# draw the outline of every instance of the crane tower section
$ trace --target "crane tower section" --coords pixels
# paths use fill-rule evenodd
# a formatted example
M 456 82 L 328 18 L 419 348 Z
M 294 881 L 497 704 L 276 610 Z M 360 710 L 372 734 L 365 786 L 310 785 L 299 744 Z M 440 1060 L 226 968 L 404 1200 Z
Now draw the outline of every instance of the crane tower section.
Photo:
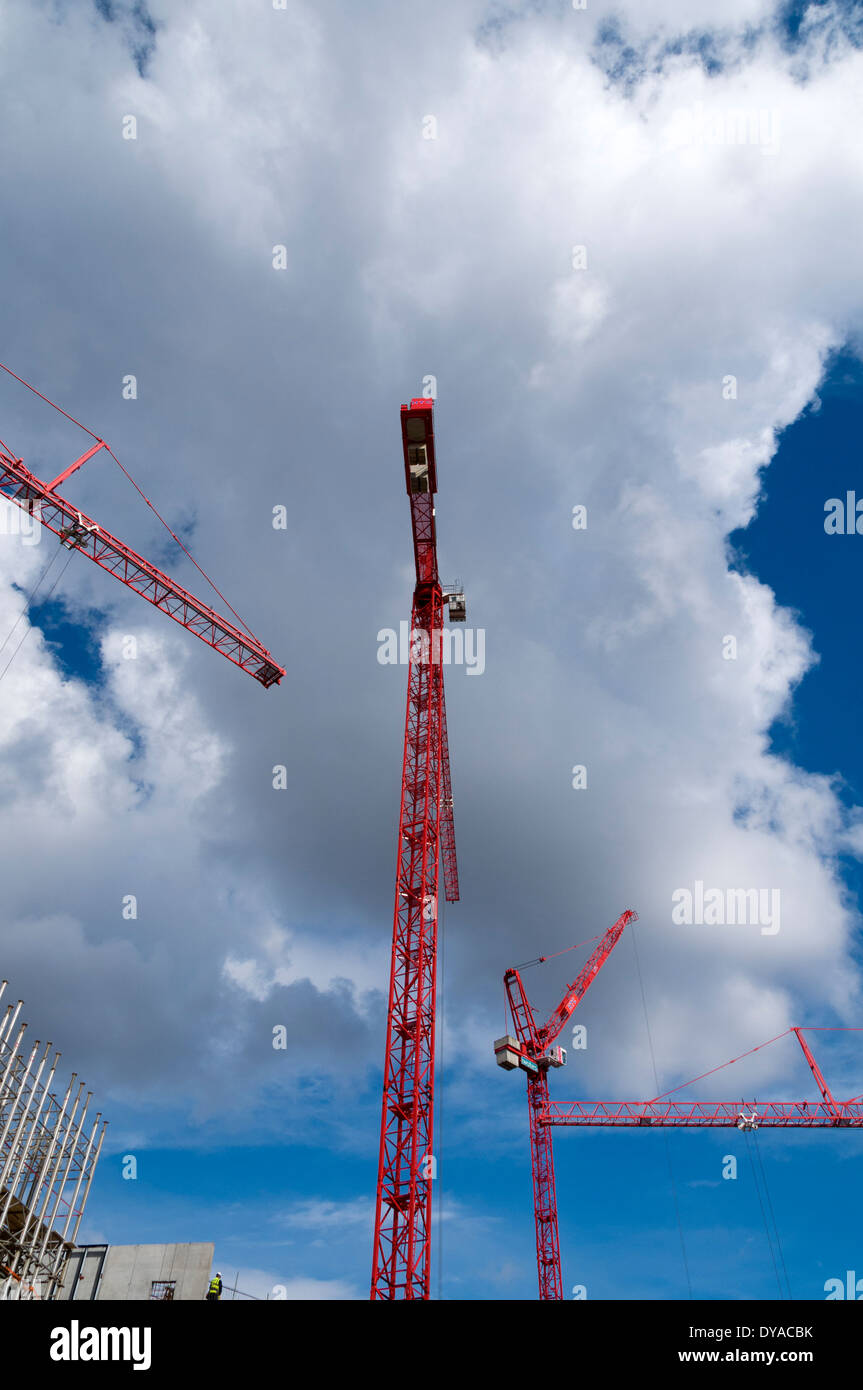
M 577 977 L 568 987 L 561 1002 L 542 1026 L 538 1025 L 518 968 L 510 968 L 503 978 L 516 1036 L 508 1033 L 494 1042 L 497 1064 L 506 1070 L 523 1069 L 527 1076 L 539 1294 L 541 1301 L 560 1301 L 563 1297 L 562 1273 L 551 1127 L 548 1120 L 550 1105 L 548 1071 L 566 1064 L 566 1050 L 555 1044 L 567 1022 L 616 945 L 626 926 L 637 919 L 637 912 L 627 909 L 606 932 Z
M 400 408 L 406 486 L 410 503 L 416 576 L 411 621 L 407 703 L 397 855 L 397 864 L 371 1292 L 372 1300 L 428 1299 L 430 1288 L 431 1207 L 434 1170 L 433 1122 L 439 865 L 442 861 L 446 901 L 459 900 L 442 662 L 443 615 L 447 605 L 451 622 L 464 620 L 464 593 L 444 590 L 439 577 L 435 525 L 436 465 L 432 400 L 416 399 Z

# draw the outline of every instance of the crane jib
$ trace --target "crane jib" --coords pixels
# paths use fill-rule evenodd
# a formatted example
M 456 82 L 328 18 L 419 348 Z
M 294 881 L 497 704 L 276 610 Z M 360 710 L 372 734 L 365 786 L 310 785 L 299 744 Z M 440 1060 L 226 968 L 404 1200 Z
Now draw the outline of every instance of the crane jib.
M 53 532 L 67 548 L 77 549 L 124 584 L 249 674 L 266 688 L 279 683 L 285 672 L 258 641 L 218 614 L 72 505 L 28 470 L 20 461 L 0 450 L 0 493 Z

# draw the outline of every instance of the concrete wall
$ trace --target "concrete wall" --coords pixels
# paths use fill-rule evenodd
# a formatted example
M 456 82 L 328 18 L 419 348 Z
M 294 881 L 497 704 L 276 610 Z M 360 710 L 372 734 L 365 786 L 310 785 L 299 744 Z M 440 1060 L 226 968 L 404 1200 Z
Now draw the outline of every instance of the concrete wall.
M 176 1281 L 174 1301 L 204 1300 L 210 1280 L 214 1256 L 214 1244 L 208 1243 L 119 1246 L 111 1245 L 107 1247 L 96 1297 L 97 1301 L 127 1301 L 150 1300 L 152 1285 L 154 1281 Z M 92 1277 L 87 1277 L 94 1262 L 91 1258 L 80 1261 L 73 1259 L 70 1263 L 70 1271 L 80 1270 L 86 1277 L 82 1280 L 72 1277 L 75 1289 L 65 1287 L 59 1297 L 76 1299 L 93 1298 Z
M 92 1300 L 109 1247 L 106 1243 L 77 1248 L 70 1257 L 58 1297 L 65 1299 Z

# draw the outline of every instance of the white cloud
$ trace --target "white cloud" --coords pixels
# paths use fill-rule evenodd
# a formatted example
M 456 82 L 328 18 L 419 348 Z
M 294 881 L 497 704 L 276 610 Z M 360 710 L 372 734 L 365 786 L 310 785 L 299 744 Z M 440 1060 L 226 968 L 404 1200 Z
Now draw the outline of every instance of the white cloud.
M 229 1279 L 223 1273 L 223 1282 L 233 1288 L 235 1279 L 237 1288 L 245 1295 L 264 1300 L 301 1301 L 335 1301 L 356 1300 L 363 1296 L 355 1286 L 347 1280 L 337 1279 L 323 1279 L 305 1276 L 294 1276 L 286 1278 L 278 1274 L 251 1268 L 241 1268 L 238 1275 L 231 1274 Z M 223 1298 L 230 1300 L 233 1294 L 226 1290 L 223 1294 Z
M 296 1204 L 280 1215 L 279 1220 L 290 1229 L 319 1232 L 339 1233 L 356 1226 L 372 1228 L 374 1220 L 374 1204 L 361 1198 L 343 1203 L 317 1197 Z
M 846 230 L 861 223 L 860 54 L 839 45 L 805 85 L 768 36 L 743 64 L 710 78 L 684 55 L 627 97 L 597 67 L 577 26 L 596 14 L 522 18 L 497 49 L 474 42 L 485 7 L 442 4 L 424 37 L 422 90 L 416 88 L 415 35 L 387 3 L 329 26 L 316 5 L 256 14 L 238 29 L 231 6 L 153 6 L 160 26 L 148 81 L 135 77 L 115 31 L 69 12 L 45 49 L 45 17 L 37 7 L 14 7 L 4 80 L 27 71 L 4 115 L 15 204 L 4 234 L 22 269 L 11 289 L 18 355 L 133 454 L 155 496 L 194 512 L 205 557 L 290 666 L 285 686 L 265 695 L 239 675 L 76 558 L 63 585 L 74 604 L 112 603 L 106 700 L 61 677 L 35 631 L 3 682 L 4 842 L 21 877 L 6 906 L 10 966 L 53 989 L 68 1032 L 114 1083 L 222 1091 L 202 1055 L 235 1065 L 233 1097 L 258 1098 L 272 1024 L 288 1019 L 319 1085 L 381 1057 L 384 1023 L 369 994 L 386 983 L 405 672 L 376 664 L 374 633 L 407 607 L 408 528 L 394 411 L 430 371 L 439 377 L 440 558 L 466 579 L 470 620 L 488 631 L 483 681 L 447 680 L 463 903 L 450 911 L 447 1003 L 466 1078 L 484 1063 L 507 964 L 604 928 L 628 902 L 638 907 L 658 1058 L 664 1075 L 701 1069 L 804 1015 L 852 1014 L 859 990 L 836 854 L 860 841 L 859 820 L 842 812 L 834 784 L 769 756 L 766 735 L 819 646 L 761 585 L 728 572 L 726 534 L 752 516 L 773 442 L 815 391 L 826 354 L 863 320 L 859 252 Z M 671 892 L 695 879 L 782 889 L 782 930 L 775 938 L 671 925 Z M 584 1007 L 616 1019 L 614 1038 L 591 1053 L 585 1084 L 627 1089 L 643 1082 L 643 1025 L 615 959 Z M 779 147 L 671 144 L 673 112 L 699 103 L 780 111 Z M 2 609 L 11 622 L 37 555 L 4 537 Z M 14 400 L 8 410 L 33 463 L 63 453 L 57 435 Z M 139 524 L 107 473 L 89 470 L 75 495 L 116 510 L 118 530 Z M 679 5 L 621 6 L 632 30 L 676 32 Z M 132 417 L 116 386 L 132 358 L 146 388 Z M 145 654 L 136 667 L 114 651 L 136 614 Z M 143 909 L 134 933 L 120 920 L 117 901 L 137 887 Z M 723 8 L 722 27 L 764 20 L 767 5 Z M 290 537 L 274 537 L 266 517 L 277 501 L 290 503 Z M 140 111 L 140 141 L 122 143 L 119 116 Z M 589 792 L 568 789 L 572 763 L 588 764 Z M 686 27 L 713 22 L 715 5 L 689 6 Z M 271 767 L 289 763 L 289 791 L 272 791 Z M 571 532 L 574 503 L 589 506 L 588 531 Z M 282 279 L 269 262 L 273 243 L 289 246 Z M 572 245 L 588 246 L 588 270 L 571 270 Z M 438 140 L 421 139 L 426 113 L 439 115 Z M 42 236 L 58 285 L 47 295 Z M 737 636 L 738 659 L 722 660 L 724 635 Z M 63 238 L 43 231 L 64 206 Z M 738 378 L 737 399 L 722 398 L 726 375 Z M 148 1018 L 153 1047 L 132 1045 Z
M 290 1301 L 335 1301 L 356 1300 L 365 1296 L 353 1285 L 343 1280 L 327 1280 L 299 1277 L 293 1277 L 284 1282 L 285 1296 Z

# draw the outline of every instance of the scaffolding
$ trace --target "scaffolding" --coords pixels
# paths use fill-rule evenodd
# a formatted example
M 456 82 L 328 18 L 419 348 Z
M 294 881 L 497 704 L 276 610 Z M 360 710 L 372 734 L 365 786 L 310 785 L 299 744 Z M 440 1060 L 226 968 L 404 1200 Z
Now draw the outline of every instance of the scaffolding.
M 61 1101 L 51 1091 L 60 1052 L 48 1064 L 52 1044 L 35 1041 L 28 1055 L 21 1051 L 28 1024 L 18 1022 L 22 1004 L 20 1000 L 0 1017 L 0 1299 L 52 1299 L 62 1281 L 67 1260 L 73 1250 L 108 1123 L 97 1113 L 91 1126 L 87 1117 L 92 1097 L 74 1073 Z M 0 981 L 0 1001 L 8 984 Z

